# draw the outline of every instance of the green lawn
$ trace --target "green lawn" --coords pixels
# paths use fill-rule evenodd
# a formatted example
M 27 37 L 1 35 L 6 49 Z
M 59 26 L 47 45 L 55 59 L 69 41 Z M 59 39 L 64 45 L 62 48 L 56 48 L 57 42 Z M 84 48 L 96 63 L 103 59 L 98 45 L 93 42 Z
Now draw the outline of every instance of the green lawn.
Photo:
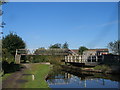
M 21 86 L 24 88 L 49 88 L 49 87 L 46 81 L 45 80 L 45 76 L 49 73 L 50 69 L 50 65 L 40 64 L 32 64 L 30 69 L 28 70 L 29 69 L 25 70 L 25 74 L 34 74 L 35 78 L 36 79 L 32 80 L 32 75 L 27 75 L 22 78 L 25 80 L 29 80 Z
M 6 78 L 13 74 L 14 73 L 8 73 L 2 76 L 2 80 L 8 79 Z

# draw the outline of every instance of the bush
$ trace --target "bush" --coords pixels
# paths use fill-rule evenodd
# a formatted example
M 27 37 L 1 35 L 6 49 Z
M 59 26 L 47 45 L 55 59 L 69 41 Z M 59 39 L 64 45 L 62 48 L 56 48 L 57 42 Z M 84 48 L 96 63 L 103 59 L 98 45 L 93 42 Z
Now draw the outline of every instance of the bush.
M 34 55 L 36 56 L 27 56 L 27 60 L 33 63 L 47 62 L 50 62 L 52 64 L 61 64 L 61 60 L 63 59 L 63 56 L 46 56 L 42 55 L 44 56 L 38 55 Z
M 109 66 L 105 65 L 99 65 L 93 68 L 96 70 L 102 70 L 100 71 L 105 72 L 111 69 Z
M 63 56 L 49 56 L 49 62 L 52 64 L 60 65 L 61 63 L 62 58 L 63 60 Z
M 21 66 L 22 65 L 16 64 L 13 63 L 15 62 L 11 62 L 10 65 L 8 62 L 4 61 L 2 63 L 2 68 L 4 72 L 5 73 L 9 73 L 14 72 L 20 70 Z
M 35 56 L 27 56 L 27 60 L 33 63 L 48 62 L 49 60 L 47 56 L 43 56 L 37 55 Z

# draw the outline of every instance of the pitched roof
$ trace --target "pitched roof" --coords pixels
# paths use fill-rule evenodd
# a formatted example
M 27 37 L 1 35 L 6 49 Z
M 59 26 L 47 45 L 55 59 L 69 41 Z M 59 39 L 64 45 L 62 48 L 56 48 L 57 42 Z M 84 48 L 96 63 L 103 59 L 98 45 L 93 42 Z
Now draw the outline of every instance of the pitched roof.
M 80 51 L 77 49 L 71 49 L 73 52 L 78 53 Z
M 106 48 L 102 49 L 89 49 L 86 51 L 108 51 L 108 49 Z

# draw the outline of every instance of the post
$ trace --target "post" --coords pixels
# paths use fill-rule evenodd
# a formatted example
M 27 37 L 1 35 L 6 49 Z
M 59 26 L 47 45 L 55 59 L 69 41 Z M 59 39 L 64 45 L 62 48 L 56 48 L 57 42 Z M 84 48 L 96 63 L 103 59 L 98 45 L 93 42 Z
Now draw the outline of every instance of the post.
M 71 63 L 72 61 L 72 55 L 71 57 Z
M 74 59 L 75 59 L 75 62 L 77 62 L 76 55 Z
M 20 64 L 20 61 L 21 55 L 15 55 L 15 62 L 16 64 Z
M 92 54 L 91 56 L 91 63 L 92 61 Z
M 96 62 L 98 62 L 98 59 L 96 54 Z
M 78 58 L 79 58 L 79 62 L 82 63 L 82 59 L 80 55 Z
M 69 56 L 67 56 L 67 62 L 69 62 Z
M 32 75 L 32 80 L 36 79 L 35 78 L 33 74 Z

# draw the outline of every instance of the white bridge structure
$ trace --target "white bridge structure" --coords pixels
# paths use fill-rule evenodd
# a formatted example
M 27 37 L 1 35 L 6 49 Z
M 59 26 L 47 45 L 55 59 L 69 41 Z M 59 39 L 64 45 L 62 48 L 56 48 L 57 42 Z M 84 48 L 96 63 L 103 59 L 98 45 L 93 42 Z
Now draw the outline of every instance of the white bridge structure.
M 95 66 L 95 65 L 99 64 L 98 59 L 101 59 L 102 61 L 103 57 L 99 58 L 97 57 L 99 56 L 92 56 L 92 55 L 88 57 L 90 58 L 86 58 L 86 56 L 82 55 L 68 55 L 66 56 L 65 57 L 65 62 L 68 63 L 78 64 L 82 64 L 91 66 Z

